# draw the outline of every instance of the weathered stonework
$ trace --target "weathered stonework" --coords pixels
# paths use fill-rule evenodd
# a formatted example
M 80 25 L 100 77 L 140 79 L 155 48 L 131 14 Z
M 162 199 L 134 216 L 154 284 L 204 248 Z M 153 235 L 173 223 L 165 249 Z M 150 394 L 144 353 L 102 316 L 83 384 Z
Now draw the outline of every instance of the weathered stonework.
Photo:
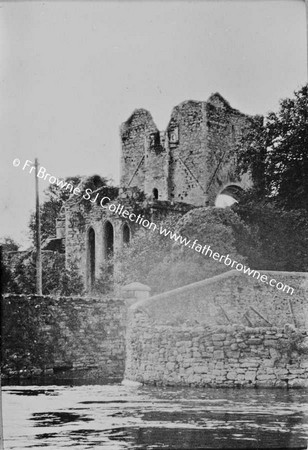
M 101 376 L 113 376 L 121 379 L 124 371 L 125 349 L 126 306 L 124 300 L 117 298 L 94 298 L 38 296 L 34 295 L 29 296 L 8 294 L 3 297 L 3 312 L 4 316 L 2 349 L 3 359 L 3 374 L 7 376 L 53 375 L 63 371 L 70 371 L 72 375 L 78 371 L 96 370 Z
M 138 191 L 144 193 L 144 200 L 139 202 L 141 207 L 148 207 L 153 221 L 157 221 L 172 214 L 182 215 L 192 208 L 206 204 L 213 205 L 218 194 L 231 192 L 236 197 L 238 190 L 249 187 L 251 182 L 248 174 L 239 177 L 237 173 L 237 147 L 240 143 L 240 138 L 249 121 L 249 117 L 232 108 L 219 94 L 214 94 L 206 101 L 185 101 L 173 109 L 166 131 L 159 131 L 150 113 L 143 109 L 135 110 L 128 120 L 121 125 L 120 134 L 122 148 L 121 159 L 121 179 L 118 199 L 113 202 L 123 204 Z M 57 220 L 57 235 L 55 239 L 58 245 L 65 244 L 66 264 L 73 263 L 77 266 L 87 288 L 91 287 L 93 280 L 99 278 L 101 265 L 107 260 L 108 239 L 112 238 L 112 250 L 120 249 L 123 244 L 123 236 L 133 237 L 135 226 L 130 220 L 125 220 L 93 203 L 90 198 L 88 208 L 73 195 L 63 208 Z
M 292 296 L 246 275 L 234 271 L 230 272 L 162 294 L 153 297 L 135 304 L 128 310 L 127 349 L 125 377 L 132 380 L 155 384 L 207 386 L 303 387 L 308 387 L 308 340 L 307 273 L 266 272 L 267 275 L 296 288 Z
M 239 177 L 236 172 L 237 160 L 236 150 L 243 130 L 247 125 L 249 117 L 234 109 L 218 94 L 213 94 L 207 102 L 199 101 L 185 101 L 173 109 L 166 131 L 159 132 L 150 114 L 144 110 L 136 110 L 128 120 L 121 126 L 122 155 L 121 164 L 121 186 L 126 187 L 138 186 L 149 197 L 176 202 L 184 202 L 197 206 L 204 205 L 208 203 L 213 204 L 218 193 L 226 188 L 231 184 L 243 188 L 250 186 L 249 176 Z
M 139 382 L 158 385 L 168 385 L 226 387 L 308 387 L 308 352 L 302 355 L 298 349 L 288 349 L 288 343 L 291 336 L 282 329 L 273 327 L 261 328 L 250 328 L 242 326 L 228 326 L 217 328 L 202 326 L 195 327 L 162 325 L 158 326 L 150 326 L 145 314 L 139 313 L 135 319 L 134 332 L 130 342 L 132 357 L 127 361 L 125 377 Z M 308 340 L 307 332 L 302 335 L 304 340 Z

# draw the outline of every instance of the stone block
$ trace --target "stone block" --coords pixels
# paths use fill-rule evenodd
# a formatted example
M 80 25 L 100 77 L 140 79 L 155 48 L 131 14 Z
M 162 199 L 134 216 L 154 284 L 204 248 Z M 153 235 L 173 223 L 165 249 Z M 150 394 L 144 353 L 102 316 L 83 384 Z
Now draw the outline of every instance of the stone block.
M 194 372 L 194 373 L 199 374 L 204 374 L 208 372 L 208 370 L 206 366 L 196 366 L 193 368 Z
M 215 341 L 224 341 L 226 339 L 226 335 L 224 334 L 216 334 L 212 335 L 212 340 Z
M 238 346 L 240 349 L 244 349 L 248 347 L 247 346 L 244 342 L 240 342 L 239 341 Z
M 274 367 L 275 363 L 275 360 L 273 359 L 265 359 L 262 361 L 262 365 L 264 365 L 266 367 Z
M 296 378 L 294 379 L 289 381 L 288 383 L 288 387 L 293 388 L 308 388 L 308 380 L 306 379 L 300 379 Z
M 275 373 L 277 377 L 282 378 L 282 377 L 284 378 L 288 375 L 288 371 L 287 369 L 279 368 L 280 369 L 276 369 Z
M 305 369 L 291 368 L 290 367 L 289 372 L 292 374 L 299 375 L 303 375 L 305 371 L 303 370 Z
M 248 339 L 247 344 L 250 345 L 258 345 L 262 343 L 262 340 L 260 339 L 255 338 L 253 339 Z
M 254 367 L 255 368 L 259 367 L 260 363 L 260 361 L 256 359 L 251 359 L 247 358 L 241 362 L 240 365 L 240 366 L 246 368 L 244 367 L 250 368 Z
M 168 370 L 169 371 L 173 371 L 175 368 L 175 363 L 173 362 L 167 362 L 166 367 Z
M 215 350 L 218 348 L 218 349 L 223 347 L 224 346 L 224 342 L 222 341 L 216 341 L 214 342 Z
M 245 373 L 245 380 L 250 381 L 255 381 L 256 377 L 256 372 L 249 371 Z
M 256 377 L 258 381 L 266 381 L 275 380 L 275 376 L 274 375 L 262 374 L 257 374 L 257 377 Z
M 227 379 L 232 380 L 236 380 L 238 377 L 236 372 L 228 372 L 227 375 Z
M 222 350 L 215 350 L 213 354 L 214 359 L 224 359 L 224 351 Z
M 218 369 L 223 369 L 224 367 L 224 363 L 221 361 L 217 362 L 216 363 L 215 368 Z
M 276 359 L 280 358 L 281 356 L 280 352 L 274 348 L 270 348 L 269 351 L 271 358 Z

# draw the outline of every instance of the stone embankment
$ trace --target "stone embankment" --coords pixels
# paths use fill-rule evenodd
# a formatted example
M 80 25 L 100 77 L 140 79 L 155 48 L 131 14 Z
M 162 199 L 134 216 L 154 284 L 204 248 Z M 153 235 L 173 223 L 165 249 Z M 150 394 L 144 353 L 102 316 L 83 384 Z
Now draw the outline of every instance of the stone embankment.
M 55 297 L 51 296 L 23 295 L 6 294 L 3 299 L 3 305 L 2 375 L 5 379 L 19 377 L 24 378 L 44 376 L 75 377 L 87 378 L 92 377 L 122 377 L 124 372 L 125 348 L 126 308 L 124 301 L 119 298 Z
M 244 275 L 231 272 L 140 301 L 129 308 L 126 344 L 126 363 L 125 378 L 144 383 L 162 385 L 229 387 L 308 387 L 307 284 L 307 274 L 279 272 L 268 272 L 269 276 L 277 278 L 297 287 L 296 294 L 291 298 L 285 293 L 279 293 L 272 288 Z
M 147 327 L 145 318 L 139 315 L 138 325 L 130 339 L 131 348 L 125 376 L 130 379 L 145 383 L 160 385 L 167 385 L 233 387 L 308 387 L 308 361 L 307 348 L 308 340 L 307 333 L 293 330 L 272 328 L 250 328 L 242 326 L 230 326 L 213 329 L 206 327 L 189 328 L 185 326 L 181 327 L 161 326 L 151 330 Z

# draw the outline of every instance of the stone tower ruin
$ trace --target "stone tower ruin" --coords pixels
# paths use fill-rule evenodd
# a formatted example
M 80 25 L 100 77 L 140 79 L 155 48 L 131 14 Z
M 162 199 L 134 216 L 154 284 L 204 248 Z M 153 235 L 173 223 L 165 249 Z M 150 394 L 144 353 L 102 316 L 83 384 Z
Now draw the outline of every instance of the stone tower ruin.
M 236 172 L 237 164 L 237 148 L 241 135 L 249 120 L 248 116 L 232 108 L 229 104 L 219 93 L 210 96 L 209 101 L 185 101 L 174 108 L 166 131 L 159 131 L 150 113 L 143 109 L 136 109 L 128 120 L 122 124 L 120 132 L 122 148 L 121 165 L 121 177 L 120 186 L 126 189 L 137 187 L 145 193 L 147 197 L 156 200 L 175 202 L 182 202 L 197 206 L 213 204 L 217 195 L 231 186 L 233 197 L 236 191 L 236 187 L 244 189 L 250 185 L 249 176 L 239 177 Z
M 185 101 L 174 108 L 166 131 L 159 131 L 149 112 L 143 109 L 135 110 L 128 120 L 122 124 L 120 132 L 122 149 L 121 160 L 121 175 L 119 197 L 112 202 L 130 208 L 129 199 L 135 195 L 139 188 L 145 195 L 146 199 L 141 201 L 140 207 L 148 206 L 154 222 L 172 215 L 180 217 L 192 208 L 207 205 L 214 205 L 216 197 L 222 193 L 227 193 L 236 198 L 237 194 L 250 185 L 249 175 L 239 176 L 237 169 L 237 151 L 243 131 L 250 121 L 249 117 L 232 108 L 219 94 L 214 94 L 206 101 Z M 130 241 L 139 226 L 103 208 L 99 204 L 93 203 L 81 204 L 73 195 L 63 207 L 57 221 L 57 237 L 51 239 L 53 245 L 57 244 L 61 249 L 65 249 L 66 264 L 74 264 L 84 278 L 85 286 L 90 288 L 99 277 L 102 266 L 114 252 Z

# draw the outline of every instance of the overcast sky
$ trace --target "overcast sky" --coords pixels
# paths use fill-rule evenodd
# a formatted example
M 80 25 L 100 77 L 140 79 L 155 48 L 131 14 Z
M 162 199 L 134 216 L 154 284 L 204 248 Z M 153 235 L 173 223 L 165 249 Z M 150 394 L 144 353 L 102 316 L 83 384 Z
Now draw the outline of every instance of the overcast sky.
M 218 91 L 237 109 L 250 114 L 265 114 L 269 111 L 278 109 L 279 99 L 289 96 L 307 81 L 307 60 L 305 6 L 302 0 L 267 1 L 232 1 L 166 1 L 38 2 L 2 3 L 0 10 L 0 65 L 1 77 L 0 92 L 1 114 L 1 187 L 0 191 L 1 235 L 9 235 L 21 242 L 25 242 L 30 209 L 34 209 L 34 176 L 11 164 L 14 158 L 34 160 L 36 155 L 49 173 L 57 177 L 97 174 L 112 177 L 118 184 L 120 150 L 119 127 L 129 116 L 135 108 L 143 107 L 149 110 L 160 130 L 166 127 L 173 107 L 186 99 L 205 100 L 214 92 Z M 48 187 L 47 182 L 41 182 L 41 189 Z

